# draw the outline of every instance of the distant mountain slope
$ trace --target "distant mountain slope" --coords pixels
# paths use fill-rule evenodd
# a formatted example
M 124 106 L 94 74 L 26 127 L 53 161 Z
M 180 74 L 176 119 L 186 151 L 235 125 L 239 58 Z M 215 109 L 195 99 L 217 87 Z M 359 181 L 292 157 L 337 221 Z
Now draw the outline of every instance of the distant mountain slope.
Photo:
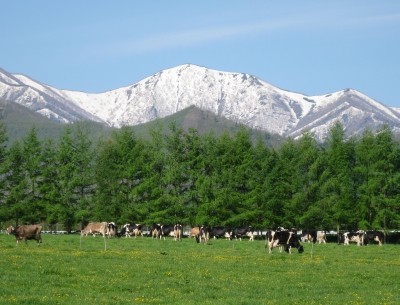
M 246 127 L 245 125 L 236 123 L 207 111 L 202 110 L 194 106 L 192 106 L 164 118 L 153 120 L 153 121 L 137 125 L 134 128 L 137 134 L 148 137 L 148 132 L 157 125 L 161 126 L 166 134 L 169 132 L 169 126 L 173 123 L 187 131 L 191 128 L 196 129 L 200 135 L 211 133 L 218 136 L 224 133 L 227 133 L 231 135 L 235 134 L 241 127 Z M 270 147 L 277 147 L 283 142 L 283 138 L 276 134 L 272 134 L 264 131 L 254 130 L 247 127 L 248 130 L 250 135 L 254 141 L 261 139 Z
M 14 75 L 0 69 L 0 99 L 9 102 L 15 102 L 58 122 L 69 122 L 79 120 L 91 120 L 116 127 L 141 124 L 171 115 L 192 106 L 225 118 L 238 124 L 243 124 L 251 128 L 281 135 L 297 137 L 306 130 L 312 131 L 318 139 L 323 139 L 334 121 L 341 120 L 348 134 L 359 134 L 366 128 L 374 130 L 387 123 L 396 133 L 400 130 L 400 113 L 396 110 L 379 103 L 356 90 L 348 89 L 321 96 L 308 96 L 279 89 L 249 74 L 223 72 L 188 64 L 161 71 L 133 85 L 102 93 L 94 94 L 56 89 L 36 82 L 29 78 L 21 75 Z
M 8 139 L 8 143 L 11 144 L 18 140 L 20 140 L 27 136 L 28 132 L 35 126 L 39 138 L 43 140 L 49 140 L 58 141 L 64 130 L 65 124 L 60 124 L 44 116 L 16 103 L 7 103 L 5 106 L 0 104 L 0 111 L 1 109 L 0 121 L 3 122 L 6 128 Z M 87 121 L 82 121 L 92 140 L 96 140 L 102 137 L 106 137 L 110 132 L 110 128 L 97 122 Z
M 8 103 L 2 110 L 2 114 L 1 119 L 4 123 L 7 129 L 7 133 L 10 143 L 12 143 L 16 140 L 25 137 L 30 129 L 35 126 L 38 131 L 39 137 L 43 139 L 54 139 L 59 137 L 62 132 L 63 126 L 39 114 L 32 111 L 31 110 L 16 103 Z

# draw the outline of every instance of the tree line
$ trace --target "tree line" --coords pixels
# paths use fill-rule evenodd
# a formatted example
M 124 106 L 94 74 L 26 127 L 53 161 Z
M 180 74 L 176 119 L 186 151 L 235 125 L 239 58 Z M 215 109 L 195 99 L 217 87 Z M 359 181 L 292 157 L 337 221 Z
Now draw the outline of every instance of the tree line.
M 255 228 L 273 228 L 277 226 L 322 229 L 387 229 L 400 228 L 400 147 L 389 128 L 385 125 L 376 133 L 367 130 L 359 137 L 346 138 L 344 128 L 339 122 L 334 125 L 324 143 L 318 143 L 311 134 L 306 132 L 298 139 L 287 138 L 278 148 L 271 148 L 261 139 L 253 141 L 246 128 L 242 128 L 233 135 L 225 134 L 217 136 L 212 133 L 201 135 L 194 129 L 185 130 L 172 123 L 166 133 L 161 126 L 152 127 L 147 138 L 137 136 L 131 127 L 123 127 L 104 139 L 93 141 L 83 123 L 67 124 L 59 140 L 39 139 L 35 126 L 23 138 L 8 145 L 6 126 L 0 122 L 0 224 L 46 223 L 51 227 L 61 223 L 67 231 L 78 229 L 89 221 L 113 221 L 120 224 L 129 223 L 174 223 L 236 226 L 251 225 Z

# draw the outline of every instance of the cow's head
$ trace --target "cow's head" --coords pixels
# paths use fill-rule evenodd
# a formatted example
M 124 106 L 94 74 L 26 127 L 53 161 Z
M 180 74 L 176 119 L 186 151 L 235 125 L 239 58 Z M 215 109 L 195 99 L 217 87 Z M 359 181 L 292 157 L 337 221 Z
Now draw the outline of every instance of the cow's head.
M 304 251 L 304 247 L 301 245 L 299 245 L 297 249 L 298 249 L 298 253 L 303 253 Z
M 16 233 L 15 232 L 15 228 L 12 226 L 8 226 L 10 227 L 7 227 L 6 231 L 8 235 Z

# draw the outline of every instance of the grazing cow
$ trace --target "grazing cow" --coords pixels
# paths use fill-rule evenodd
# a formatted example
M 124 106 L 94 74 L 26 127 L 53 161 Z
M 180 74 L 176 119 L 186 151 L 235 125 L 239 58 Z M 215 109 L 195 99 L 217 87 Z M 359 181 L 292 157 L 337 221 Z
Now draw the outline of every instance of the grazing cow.
M 223 238 L 231 240 L 232 238 L 232 231 L 229 229 L 225 227 L 219 226 L 215 226 L 210 229 L 210 237 L 213 237 L 214 239 Z
M 243 238 L 241 237 L 247 236 L 249 237 L 249 241 L 254 241 L 253 231 L 251 226 L 247 226 L 245 227 L 235 228 L 233 231 L 233 237 L 240 240 Z
M 272 248 L 279 247 L 281 253 L 283 247 L 285 251 L 290 254 L 291 252 L 291 248 L 293 247 L 298 249 L 298 253 L 303 253 L 305 248 L 300 244 L 299 239 L 297 235 L 297 231 L 293 229 L 291 230 L 287 230 L 282 228 L 278 228 L 280 229 L 274 231 L 272 230 L 267 232 L 267 237 L 265 247 L 268 247 L 269 253 L 272 253 Z
M 81 236 L 85 235 L 86 236 L 89 234 L 93 234 L 94 238 L 95 236 L 95 234 L 98 233 L 105 237 L 107 233 L 108 235 L 108 223 L 106 222 L 90 222 L 81 232 Z
M 345 245 L 349 245 L 350 242 L 354 242 L 359 246 L 363 245 L 364 243 L 365 232 L 361 230 L 359 230 L 355 232 L 349 231 L 351 232 L 346 232 L 341 235 L 340 240 Z
M 176 241 L 180 241 L 182 237 L 182 232 L 183 226 L 180 224 L 175 224 L 174 227 L 173 231 L 174 233 L 174 240 Z
M 122 228 L 120 234 L 121 236 L 125 235 L 125 237 L 131 237 L 133 234 L 135 238 L 136 238 L 141 235 L 143 239 L 143 233 L 142 228 L 143 230 L 143 225 L 141 224 L 133 224 L 126 223 Z
M 16 241 L 18 246 L 19 240 L 25 240 L 26 245 L 27 244 L 27 240 L 36 240 L 39 246 L 42 241 L 41 234 L 42 226 L 40 225 L 21 225 L 16 228 L 12 226 L 8 227 L 6 231 L 7 231 L 8 234 L 13 235 L 16 237 Z
M 380 231 L 370 230 L 365 232 L 365 238 L 364 240 L 365 244 L 369 244 L 369 243 L 374 241 L 378 243 L 381 247 L 384 239 L 384 233 Z
M 302 230 L 301 239 L 302 242 L 311 242 L 315 244 L 317 240 L 317 231 L 315 230 Z
M 326 235 L 325 231 L 317 231 L 317 240 L 319 244 L 323 243 L 326 244 Z

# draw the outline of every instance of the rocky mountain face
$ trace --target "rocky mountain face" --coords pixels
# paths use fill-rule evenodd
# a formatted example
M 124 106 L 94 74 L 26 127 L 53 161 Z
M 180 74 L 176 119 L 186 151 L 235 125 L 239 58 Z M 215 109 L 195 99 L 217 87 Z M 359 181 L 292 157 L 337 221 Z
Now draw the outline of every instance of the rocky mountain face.
M 161 71 L 133 85 L 98 94 L 61 90 L 42 84 L 22 75 L 12 74 L 0 69 L 0 100 L 4 103 L 17 103 L 60 123 L 66 123 L 78 120 L 90 120 L 116 127 L 139 124 L 165 117 L 192 106 L 211 112 L 217 115 L 252 128 L 285 136 L 297 137 L 307 130 L 314 133 L 315 137 L 321 140 L 325 137 L 331 125 L 338 120 L 342 122 L 348 135 L 359 134 L 366 128 L 375 130 L 384 124 L 388 125 L 396 132 L 400 131 L 400 111 L 384 105 L 353 89 L 348 89 L 321 96 L 308 96 L 283 90 L 273 86 L 262 80 L 248 74 L 223 72 L 188 64 Z

